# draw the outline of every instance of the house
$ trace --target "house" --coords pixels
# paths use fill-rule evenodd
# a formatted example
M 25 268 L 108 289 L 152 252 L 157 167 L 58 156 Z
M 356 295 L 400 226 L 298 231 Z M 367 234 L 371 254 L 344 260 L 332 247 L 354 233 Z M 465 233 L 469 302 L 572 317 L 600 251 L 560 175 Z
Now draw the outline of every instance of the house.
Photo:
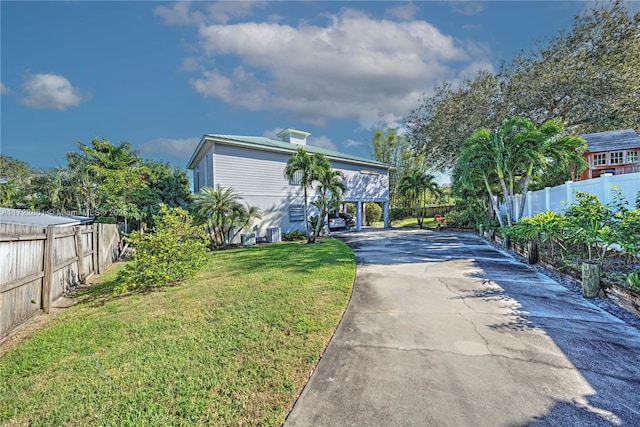
M 581 135 L 579 136 L 587 141 L 587 149 L 585 153 L 585 159 L 588 164 L 588 168 L 580 174 L 580 180 L 584 180 L 598 177 L 603 173 L 611 173 L 616 175 L 640 172 L 639 154 L 640 152 L 640 136 L 632 129 L 619 130 Z
M 333 168 L 342 172 L 346 179 L 347 190 L 342 197 L 342 203 L 354 203 L 356 207 L 356 229 L 361 230 L 365 202 L 378 202 L 383 204 L 384 224 L 388 228 L 389 192 L 388 165 L 378 162 L 346 154 L 307 144 L 308 132 L 287 128 L 277 135 L 282 140 L 276 140 L 264 137 L 205 134 L 200 141 L 186 168 L 193 170 L 194 191 L 198 192 L 201 188 L 219 185 L 225 188 L 230 187 L 249 205 L 258 207 L 262 215 L 261 219 L 256 221 L 256 230 L 259 236 L 267 235 L 268 228 L 278 227 L 283 232 L 290 232 L 296 230 L 304 230 L 304 201 L 303 190 L 299 182 L 291 182 L 284 178 L 284 168 L 289 159 L 300 146 L 311 153 L 322 153 L 327 157 Z M 309 202 L 315 199 L 316 193 L 311 189 L 308 196 Z

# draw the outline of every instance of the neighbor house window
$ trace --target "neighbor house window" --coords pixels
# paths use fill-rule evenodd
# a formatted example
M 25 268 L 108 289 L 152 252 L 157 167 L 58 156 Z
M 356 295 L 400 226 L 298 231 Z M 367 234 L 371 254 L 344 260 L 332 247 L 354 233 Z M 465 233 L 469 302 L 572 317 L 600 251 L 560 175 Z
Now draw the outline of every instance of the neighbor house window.
M 611 164 L 622 164 L 623 162 L 623 154 L 625 154 L 621 151 L 617 152 L 612 152 L 611 155 Z
M 289 207 L 289 222 L 303 222 L 304 220 L 304 206 L 300 205 L 293 205 Z
M 598 153 L 593 156 L 593 164 L 594 166 L 603 165 L 606 163 L 606 153 Z
M 638 161 L 638 152 L 636 151 L 627 151 L 627 163 L 637 163 Z
M 302 183 L 302 172 L 303 171 L 300 170 L 296 171 L 293 177 L 293 179 L 289 180 L 289 185 L 301 185 Z

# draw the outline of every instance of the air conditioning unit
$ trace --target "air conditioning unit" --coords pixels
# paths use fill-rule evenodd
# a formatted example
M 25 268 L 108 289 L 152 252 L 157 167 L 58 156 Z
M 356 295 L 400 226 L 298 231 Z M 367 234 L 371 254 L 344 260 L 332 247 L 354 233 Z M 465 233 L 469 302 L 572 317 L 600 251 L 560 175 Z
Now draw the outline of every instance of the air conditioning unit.
M 249 233 L 245 234 L 241 234 L 241 244 L 244 246 L 252 246 L 256 244 L 256 234 L 254 233 Z

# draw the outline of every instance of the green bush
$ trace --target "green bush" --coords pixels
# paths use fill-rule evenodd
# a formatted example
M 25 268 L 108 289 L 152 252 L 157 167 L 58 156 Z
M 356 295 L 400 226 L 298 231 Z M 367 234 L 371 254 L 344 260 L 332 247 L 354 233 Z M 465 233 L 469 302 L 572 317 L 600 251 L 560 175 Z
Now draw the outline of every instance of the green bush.
M 382 220 L 382 216 L 383 212 L 382 207 L 377 203 L 365 203 L 365 217 L 366 225 L 370 226 L 374 223 Z
M 283 241 L 291 241 L 304 240 L 306 237 L 304 233 L 299 230 L 295 230 L 291 232 L 287 232 L 283 233 L 282 237 Z
M 94 222 L 97 223 L 112 224 L 116 224 L 116 218 L 112 216 L 100 216 L 95 218 Z
M 480 199 L 468 199 L 466 200 L 457 200 L 456 204 L 453 210 L 444 215 L 448 225 L 457 228 L 476 229 L 481 223 L 488 229 L 497 227 L 488 227 L 494 225 L 487 215 L 486 208 Z
M 173 284 L 177 283 L 195 275 L 208 257 L 207 240 L 201 228 L 192 224 L 192 220 L 188 212 L 181 208 L 169 208 L 162 205 L 159 213 L 154 219 L 155 226 L 154 231 L 149 233 L 133 232 L 126 239 L 135 249 L 132 259 L 118 275 L 119 285 L 115 288 L 115 293 L 125 293 L 132 290 L 143 289 Z
M 413 213 L 412 213 L 411 209 L 407 208 L 403 208 L 395 207 L 389 209 L 389 222 L 392 223 L 411 217 Z

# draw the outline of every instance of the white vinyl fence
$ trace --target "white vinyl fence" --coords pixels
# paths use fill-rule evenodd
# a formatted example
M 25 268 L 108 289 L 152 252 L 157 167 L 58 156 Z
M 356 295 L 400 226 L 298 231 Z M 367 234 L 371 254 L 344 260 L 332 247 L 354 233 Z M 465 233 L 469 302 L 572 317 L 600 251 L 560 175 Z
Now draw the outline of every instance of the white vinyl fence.
M 612 202 L 614 198 L 614 191 L 618 190 L 627 202 L 629 207 L 635 206 L 636 194 L 640 191 L 640 173 L 617 175 L 605 174 L 598 178 L 575 182 L 569 181 L 561 185 L 527 193 L 526 204 L 523 217 L 531 217 L 540 212 L 549 211 L 561 212 L 576 200 L 575 191 L 590 193 L 595 195 L 605 204 Z M 523 196 L 517 195 L 514 201 L 514 219 L 517 220 Z M 506 207 L 503 203 L 501 207 L 501 213 L 506 214 Z

